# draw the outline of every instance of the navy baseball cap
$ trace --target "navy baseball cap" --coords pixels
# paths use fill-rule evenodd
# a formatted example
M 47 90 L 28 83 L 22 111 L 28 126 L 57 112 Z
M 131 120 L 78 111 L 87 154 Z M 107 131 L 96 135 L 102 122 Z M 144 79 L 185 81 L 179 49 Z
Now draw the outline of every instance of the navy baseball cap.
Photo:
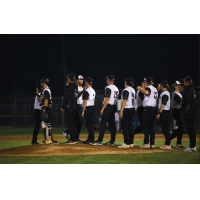
M 186 76 L 183 80 L 182 78 L 182 81 L 189 81 L 193 82 L 191 77 L 190 76 Z
M 71 73 L 69 73 L 66 78 L 75 78 L 75 74 Z
M 168 85 L 168 81 L 166 80 L 161 80 L 163 81 L 159 84 L 164 85 Z
M 130 86 L 134 83 L 134 79 L 131 77 L 127 77 L 125 80 L 128 86 L 129 84 Z
M 146 82 L 150 83 L 153 82 L 153 78 L 151 77 L 147 77 L 146 80 Z
M 108 75 L 110 76 L 106 76 L 105 80 L 106 79 L 114 80 L 116 78 L 112 75 Z
M 85 81 L 89 82 L 87 83 L 92 83 L 93 81 L 94 80 L 90 77 L 86 78 Z
M 141 83 L 145 83 L 146 82 L 146 78 L 142 78 L 141 81 Z

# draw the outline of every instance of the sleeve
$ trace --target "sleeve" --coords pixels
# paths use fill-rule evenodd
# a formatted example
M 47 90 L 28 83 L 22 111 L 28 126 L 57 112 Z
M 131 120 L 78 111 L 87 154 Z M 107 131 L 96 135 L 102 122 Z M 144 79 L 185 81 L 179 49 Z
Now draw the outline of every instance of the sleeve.
M 129 93 L 128 91 L 124 90 L 123 93 L 123 101 L 124 99 L 127 100 L 128 99 Z
M 182 104 L 182 110 L 184 110 L 186 106 L 190 103 L 193 91 L 193 89 L 192 88 L 188 88 L 187 91 L 186 89 L 183 95 Z
M 84 91 L 82 99 L 84 100 L 88 100 L 89 96 L 89 93 L 86 91 Z
M 162 104 L 166 105 L 167 102 L 169 98 L 168 95 L 163 95 L 162 98 Z
M 181 98 L 179 95 L 175 95 L 174 97 L 174 101 L 179 104 L 180 104 Z
M 44 99 L 50 99 L 50 94 L 46 89 L 44 92 Z
M 105 97 L 109 97 L 110 98 L 111 93 L 111 89 L 110 88 L 106 88 L 105 94 L 104 95 Z
M 146 90 L 150 93 L 147 95 L 145 96 L 149 96 L 151 93 L 151 89 L 147 87 L 144 89 Z
M 144 97 L 144 94 L 140 91 L 138 95 L 139 95 L 139 96 L 143 101 Z

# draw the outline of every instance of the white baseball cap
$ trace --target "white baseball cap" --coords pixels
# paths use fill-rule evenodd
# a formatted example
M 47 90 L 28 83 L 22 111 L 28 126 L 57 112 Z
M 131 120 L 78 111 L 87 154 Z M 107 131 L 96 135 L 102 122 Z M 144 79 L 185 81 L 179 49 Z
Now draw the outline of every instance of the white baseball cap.
M 84 80 L 83 76 L 82 75 L 78 75 L 78 80 Z
M 176 81 L 171 85 L 174 86 L 181 85 L 183 83 L 178 82 L 180 81 Z

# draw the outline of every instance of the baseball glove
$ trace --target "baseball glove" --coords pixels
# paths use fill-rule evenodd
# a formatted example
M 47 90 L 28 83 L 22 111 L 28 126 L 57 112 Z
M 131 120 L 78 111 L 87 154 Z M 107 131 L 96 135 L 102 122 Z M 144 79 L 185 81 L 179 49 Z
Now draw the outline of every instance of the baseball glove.
M 48 115 L 46 111 L 43 110 L 41 113 L 41 120 L 44 121 L 48 119 Z

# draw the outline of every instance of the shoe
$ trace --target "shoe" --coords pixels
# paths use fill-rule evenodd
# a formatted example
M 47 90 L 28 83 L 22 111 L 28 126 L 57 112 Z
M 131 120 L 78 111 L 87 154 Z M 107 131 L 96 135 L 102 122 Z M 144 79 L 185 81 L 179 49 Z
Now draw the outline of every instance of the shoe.
M 51 138 L 50 140 L 46 141 L 48 140 L 44 140 L 40 143 L 43 144 L 48 144 L 52 143 L 52 142 Z
M 76 143 L 78 142 L 69 140 L 66 142 L 63 143 L 65 144 L 78 144 Z
M 52 139 L 52 143 L 58 143 L 58 141 Z
M 102 146 L 102 143 L 97 140 L 98 141 L 96 141 L 90 145 L 97 146 Z
M 130 147 L 134 147 L 134 144 L 130 144 Z
M 172 140 L 170 140 L 170 144 L 172 148 L 173 147 L 172 142 Z
M 181 144 L 176 144 L 175 148 L 178 149 L 183 148 L 187 148 Z
M 40 143 L 35 142 L 31 142 L 32 145 L 38 145 Z
M 171 145 L 164 145 L 160 147 L 160 149 L 165 150 L 170 150 L 171 149 Z
M 88 140 L 84 141 L 81 142 L 84 144 L 90 144 L 92 143 Z
M 65 132 L 63 132 L 64 137 L 68 140 L 69 140 L 69 137 L 67 133 Z
M 146 144 L 143 143 L 143 145 L 139 146 L 139 148 L 148 149 L 150 148 L 150 143 Z
M 193 148 L 187 147 L 182 151 L 189 152 L 196 152 L 197 151 L 196 147 Z
M 83 141 L 79 139 L 78 138 L 77 143 L 82 143 Z
M 150 148 L 154 149 L 155 147 L 155 145 L 150 145 Z
M 114 142 L 108 141 L 110 142 L 105 143 L 104 145 L 110 146 L 114 146 Z
M 130 145 L 128 145 L 125 143 L 124 143 L 120 146 L 117 147 L 120 148 L 130 148 Z

